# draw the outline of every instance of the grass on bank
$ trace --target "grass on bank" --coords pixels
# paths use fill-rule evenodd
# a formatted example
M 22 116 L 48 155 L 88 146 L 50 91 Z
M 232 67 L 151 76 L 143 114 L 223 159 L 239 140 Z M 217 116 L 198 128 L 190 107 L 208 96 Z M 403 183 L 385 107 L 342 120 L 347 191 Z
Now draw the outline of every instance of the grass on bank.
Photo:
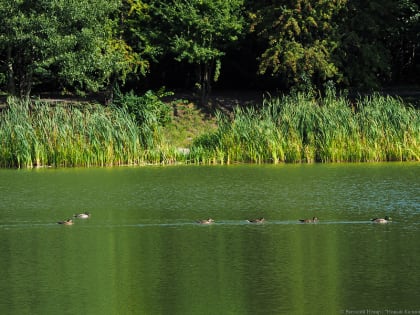
M 236 162 L 255 163 L 350 162 L 393 161 L 420 161 L 420 118 L 419 111 L 405 104 L 397 98 L 376 95 L 364 97 L 352 103 L 346 98 L 330 92 L 323 99 L 317 99 L 307 94 L 299 94 L 270 99 L 266 99 L 261 107 L 235 108 L 232 119 L 219 113 L 217 131 L 206 134 L 195 139 L 191 152 L 191 157 L 195 162 L 208 163 L 231 163 Z
M 208 113 L 204 112 L 198 108 L 194 103 L 181 100 L 172 103 L 173 111 L 172 117 L 170 122 L 161 129 L 164 134 L 164 137 L 168 143 L 178 148 L 190 148 L 195 138 L 201 135 L 217 130 L 217 124 L 215 116 Z
M 160 140 L 160 133 L 149 126 L 139 127 L 125 109 L 92 104 L 81 107 L 74 105 L 59 105 L 52 106 L 39 102 L 31 104 L 14 100 L 10 100 L 7 108 L 0 113 L 0 167 L 63 166 L 96 166 L 151 163 L 157 163 L 171 156 L 171 150 Z M 153 144 L 149 148 L 145 143 Z
M 112 106 L 106 107 L 99 105 L 57 104 L 53 106 L 40 102 L 27 103 L 9 99 L 7 108 L 0 111 L 0 167 L 69 166 L 135 165 L 149 163 L 242 163 L 284 163 L 399 161 L 420 161 L 420 118 L 419 111 L 405 104 L 398 98 L 375 95 L 361 98 L 354 102 L 330 92 L 323 98 L 316 98 L 312 95 L 300 94 L 267 99 L 260 106 L 237 107 L 230 113 L 217 112 L 215 117 L 204 113 L 191 103 L 184 101 L 164 103 L 152 93 L 140 98 L 134 95 L 126 95 Z

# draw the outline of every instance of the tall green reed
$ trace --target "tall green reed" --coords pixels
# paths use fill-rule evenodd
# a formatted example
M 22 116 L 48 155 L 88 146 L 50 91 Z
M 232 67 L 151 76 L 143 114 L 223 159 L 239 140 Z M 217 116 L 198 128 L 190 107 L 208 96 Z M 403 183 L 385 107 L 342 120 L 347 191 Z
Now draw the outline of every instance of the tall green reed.
M 52 106 L 40 102 L 28 103 L 10 99 L 7 109 L 0 112 L 0 167 L 65 166 L 96 166 L 129 164 L 186 162 L 193 163 L 285 163 L 395 161 L 420 161 L 420 118 L 419 111 L 403 103 L 400 99 L 378 95 L 367 96 L 351 102 L 345 97 L 337 95 L 330 90 L 324 98 L 316 98 L 311 94 L 297 94 L 275 98 L 268 98 L 259 106 L 243 108 L 238 107 L 229 115 L 217 113 L 218 129 L 196 138 L 188 154 L 182 153 L 165 140 L 155 118 L 151 117 L 140 120 L 124 107 L 105 107 L 98 105 L 59 105 Z M 152 114 L 145 110 L 145 115 Z
M 408 106 L 402 106 L 402 101 L 398 99 L 387 96 L 374 95 L 363 98 L 361 102 L 362 105 L 356 116 L 359 122 L 362 139 L 364 147 L 364 159 L 370 161 L 378 161 L 387 160 L 391 161 L 416 160 L 420 160 L 419 144 L 420 126 L 420 118 L 418 110 Z
M 195 155 L 195 161 L 206 163 L 232 163 L 236 162 L 271 163 L 288 162 L 292 163 L 309 162 L 355 162 L 378 161 L 419 161 L 420 116 L 418 111 L 395 98 L 376 95 L 358 99 L 355 106 L 345 97 L 336 95 L 331 89 L 324 98 L 316 98 L 311 94 L 298 94 L 276 98 L 265 99 L 260 109 L 255 107 L 245 109 L 235 108 L 231 118 L 219 113 L 218 118 L 219 128 L 215 133 L 203 135 L 195 140 L 192 151 Z
M 39 102 L 31 103 L 9 99 L 7 108 L 0 113 L 0 167 L 26 167 L 50 165 L 55 166 L 97 166 L 146 163 L 165 163 L 175 160 L 176 153 L 160 140 L 151 141 L 143 138 L 144 134 L 133 118 L 124 108 L 108 107 L 93 104 L 85 105 L 51 105 Z M 155 143 L 154 148 L 146 148 L 142 143 Z

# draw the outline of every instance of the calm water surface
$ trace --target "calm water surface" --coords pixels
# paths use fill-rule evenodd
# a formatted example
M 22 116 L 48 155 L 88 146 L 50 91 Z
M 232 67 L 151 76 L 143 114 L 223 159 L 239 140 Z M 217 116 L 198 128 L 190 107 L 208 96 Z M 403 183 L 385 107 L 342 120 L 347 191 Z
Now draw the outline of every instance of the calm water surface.
M 375 164 L 248 166 L 194 166 L 80 169 L 0 170 L 0 314 L 320 314 L 389 314 L 393 311 L 420 313 L 420 163 L 385 163 Z M 73 226 L 63 226 L 55 223 L 83 211 L 92 212 L 92 218 L 85 220 L 77 219 Z M 390 215 L 394 222 L 385 225 L 371 224 L 369 218 Z M 320 217 L 319 224 L 299 224 L 298 218 Z M 210 226 L 197 225 L 194 220 L 212 217 L 217 222 Z M 267 223 L 258 225 L 248 224 L 245 219 L 265 216 Z

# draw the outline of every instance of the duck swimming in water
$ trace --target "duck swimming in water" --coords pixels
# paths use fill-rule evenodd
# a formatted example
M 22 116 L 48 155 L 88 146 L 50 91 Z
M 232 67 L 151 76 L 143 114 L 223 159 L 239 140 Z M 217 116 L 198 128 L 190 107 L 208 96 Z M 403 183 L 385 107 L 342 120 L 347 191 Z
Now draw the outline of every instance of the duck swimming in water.
M 58 224 L 67 225 L 72 225 L 74 224 L 73 220 L 69 218 L 69 219 L 62 221 L 57 222 Z
M 302 223 L 317 223 L 319 221 L 317 217 L 313 217 L 312 219 L 300 219 L 299 221 Z
M 197 223 L 202 224 L 210 224 L 214 223 L 214 220 L 210 218 L 203 220 L 198 220 Z
M 247 220 L 247 222 L 252 223 L 263 223 L 265 222 L 265 218 L 261 217 L 262 218 L 250 219 L 252 220 Z
M 389 216 L 385 216 L 384 218 L 374 218 L 370 220 L 374 223 L 378 223 L 383 224 L 387 223 L 392 220 Z
M 85 213 L 74 214 L 74 217 L 82 219 L 85 219 L 90 218 L 91 214 L 87 212 L 83 212 Z

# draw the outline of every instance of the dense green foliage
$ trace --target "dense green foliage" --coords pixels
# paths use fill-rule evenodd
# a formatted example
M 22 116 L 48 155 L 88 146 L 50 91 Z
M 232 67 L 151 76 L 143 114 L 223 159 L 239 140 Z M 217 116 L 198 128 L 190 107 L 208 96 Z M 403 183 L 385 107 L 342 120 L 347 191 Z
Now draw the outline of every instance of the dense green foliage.
M 58 104 L 54 106 L 36 102 L 31 104 L 10 99 L 8 108 L 0 112 L 0 167 L 26 167 L 52 165 L 57 166 L 80 166 L 183 162 L 188 163 L 282 163 L 397 161 L 420 161 L 420 116 L 419 111 L 407 106 L 398 99 L 377 95 L 361 98 L 352 104 L 344 96 L 336 96 L 330 89 L 325 98 L 318 99 L 309 94 L 300 93 L 280 98 L 267 99 L 261 107 L 235 108 L 232 117 L 218 113 L 218 128 L 214 131 L 208 131 L 195 139 L 189 150 L 170 145 L 164 135 L 168 117 L 166 105 L 160 102 L 158 96 L 151 92 L 139 99 L 130 93 L 121 98 L 119 107 L 105 107 L 98 105 L 75 106 Z
M 78 91 L 97 91 L 107 85 L 112 75 L 116 75 L 123 79 L 129 71 L 139 63 L 134 52 L 126 44 L 123 39 L 117 37 L 117 20 L 111 17 L 118 11 L 120 0 L 90 0 L 74 1 L 52 0 L 22 0 L 16 1 L 0 0 L 0 15 L 2 22 L 0 26 L 0 50 L 5 61 L 2 70 L 6 75 L 9 93 L 24 97 L 29 96 L 33 83 L 48 83 L 54 80 L 60 82 L 62 88 L 66 86 Z
M 328 1 L 322 0 L 272 1 L 224 0 L 0 0 L 0 91 L 11 97 L 0 114 L 0 167 L 27 167 L 37 165 L 100 165 L 183 162 L 223 163 L 244 162 L 260 163 L 267 162 L 416 161 L 420 160 L 419 145 L 419 111 L 394 98 L 377 95 L 360 98 L 354 103 L 326 88 L 331 79 L 339 90 L 371 90 L 395 84 L 418 84 L 420 69 L 420 10 L 416 0 Z M 176 130 L 177 106 L 162 101 L 168 94 L 162 86 L 199 89 L 201 105 L 206 105 L 212 84 L 223 86 L 293 92 L 290 96 L 268 99 L 260 107 L 234 108 L 233 117 L 219 113 L 217 130 L 212 124 L 207 132 L 194 139 L 195 133 Z M 98 105 L 49 105 L 30 101 L 30 97 L 46 91 L 72 95 L 101 92 L 108 106 L 104 108 Z M 187 135 L 179 148 L 169 143 L 176 135 Z M 315 90 L 326 97 L 315 97 Z
M 181 1 L 177 0 L 169 1 L 156 1 L 151 1 L 152 11 L 157 21 L 159 21 L 159 29 L 161 33 L 159 46 L 163 44 L 162 49 L 173 55 L 175 60 L 181 62 L 185 61 L 190 64 L 196 65 L 198 82 L 196 82 L 196 86 L 201 93 L 201 102 L 206 103 L 209 94 L 211 90 L 211 84 L 212 80 L 217 81 L 220 72 L 221 62 L 221 58 L 229 45 L 237 40 L 242 31 L 244 23 L 241 10 L 243 4 L 243 0 L 203 0 Z
M 176 152 L 171 152 L 161 140 L 155 124 L 148 126 L 148 122 L 144 122 L 140 129 L 132 116 L 123 108 L 110 107 L 106 108 L 99 105 L 91 105 L 79 106 L 64 104 L 53 106 L 37 102 L 33 104 L 10 99 L 8 108 L 0 113 L 0 167 L 26 167 L 51 165 L 56 166 L 95 166 L 130 164 L 167 162 L 168 156 L 175 160 Z M 146 128 L 155 132 L 144 132 Z M 153 144 L 152 148 L 144 144 Z
M 262 108 L 236 108 L 231 119 L 219 113 L 219 129 L 215 132 L 206 134 L 196 139 L 192 148 L 191 158 L 198 162 L 209 163 L 232 163 L 236 162 L 269 163 L 289 162 L 294 163 L 309 162 L 355 162 L 378 161 L 420 161 L 420 116 L 418 110 L 406 106 L 398 99 L 376 95 L 359 99 L 352 107 L 346 97 L 338 97 L 330 90 L 324 99 L 316 99 L 311 95 L 299 94 L 266 100 Z
M 357 0 L 348 2 L 342 13 L 343 22 L 337 26 L 340 36 L 340 46 L 337 51 L 337 63 L 341 69 L 346 84 L 359 88 L 365 87 L 374 88 L 393 81 L 402 81 L 404 75 L 411 75 L 414 80 L 413 71 L 419 71 L 419 63 L 418 59 L 420 34 L 420 14 L 418 5 L 413 1 L 377 0 L 366 1 Z M 415 62 L 413 58 L 417 58 Z
M 170 121 L 171 117 L 170 113 L 171 109 L 168 104 L 162 101 L 161 98 L 172 94 L 163 90 L 162 90 L 155 93 L 149 90 L 142 96 L 135 95 L 133 91 L 125 94 L 119 92 L 114 102 L 115 105 L 123 109 L 128 112 L 139 127 L 140 139 L 144 148 L 152 148 L 156 145 L 156 141 L 160 142 L 162 136 L 160 128 Z
M 323 82 L 327 79 L 338 75 L 339 71 L 332 59 L 333 54 L 338 45 L 337 24 L 335 17 L 345 6 L 347 0 L 331 1 L 318 1 L 300 0 L 298 1 L 284 1 L 281 6 L 277 4 L 265 5 L 253 16 L 254 22 L 251 29 L 258 29 L 261 36 L 268 39 L 268 46 L 261 56 L 259 71 L 263 74 L 269 70 L 273 76 L 284 76 L 287 82 L 306 86 L 308 82 L 316 83 Z
M 22 97 L 30 96 L 32 87 L 82 93 L 103 90 L 110 92 L 116 83 L 124 84 L 128 78 L 131 85 L 159 88 L 169 82 L 175 87 L 197 87 L 201 90 L 203 102 L 210 91 L 210 82 L 226 72 L 225 81 L 237 81 L 237 87 L 259 86 L 265 89 L 268 75 L 270 88 L 288 89 L 294 86 L 315 86 L 321 89 L 325 80 L 334 79 L 342 87 L 375 88 L 385 85 L 418 82 L 420 70 L 420 9 L 415 0 L 330 1 L 316 0 L 283 1 L 211 0 L 111 0 L 68 1 L 60 0 L 0 0 L 0 83 L 4 91 Z M 255 78 L 249 83 L 245 78 Z

